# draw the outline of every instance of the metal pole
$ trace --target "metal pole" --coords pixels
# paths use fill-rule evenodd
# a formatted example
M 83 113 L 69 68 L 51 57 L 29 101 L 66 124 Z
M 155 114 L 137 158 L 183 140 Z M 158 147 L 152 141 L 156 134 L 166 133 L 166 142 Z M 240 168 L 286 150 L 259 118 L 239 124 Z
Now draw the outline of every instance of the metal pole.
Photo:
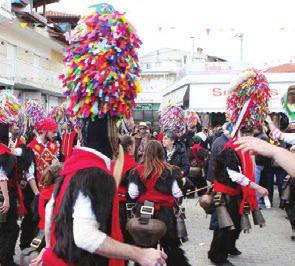
M 243 59 L 243 49 L 244 35 L 245 34 L 241 33 L 239 34 L 240 40 L 240 60 L 242 63 Z
M 189 38 L 193 39 L 192 40 L 192 56 L 191 61 L 193 64 L 194 60 L 194 56 L 195 44 L 195 37 L 193 36 Z

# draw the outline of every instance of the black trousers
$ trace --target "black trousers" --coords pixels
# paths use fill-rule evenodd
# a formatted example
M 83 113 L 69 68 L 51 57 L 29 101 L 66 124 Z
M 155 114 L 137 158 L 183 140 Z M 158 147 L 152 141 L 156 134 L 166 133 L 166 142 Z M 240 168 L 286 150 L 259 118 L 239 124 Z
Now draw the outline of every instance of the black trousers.
M 34 195 L 28 183 L 25 188 L 23 190 L 24 202 L 27 212 L 23 219 L 21 224 L 20 245 L 19 245 L 21 250 L 30 247 L 30 244 L 38 232 L 38 215 L 35 213 L 39 211 L 36 205 L 36 210 L 32 211 L 32 204 L 34 200 Z
M 222 263 L 226 261 L 228 257 L 229 252 L 233 251 L 236 246 L 236 241 L 239 237 L 240 231 L 241 233 L 240 226 L 240 221 L 241 217 L 239 213 L 240 197 L 238 196 L 226 196 L 226 204 L 227 210 L 234 224 L 235 228 L 234 230 L 229 230 L 228 228 L 218 229 L 214 230 L 213 237 L 208 255 L 208 258 L 215 263 Z
M 6 215 L 6 222 L 4 223 L 0 223 L 0 265 L 5 266 L 9 266 L 11 265 L 13 261 L 13 257 L 15 253 L 15 249 L 17 238 L 18 238 L 19 228 L 17 224 L 17 217 L 18 219 L 17 210 L 16 197 L 10 194 L 10 207 Z

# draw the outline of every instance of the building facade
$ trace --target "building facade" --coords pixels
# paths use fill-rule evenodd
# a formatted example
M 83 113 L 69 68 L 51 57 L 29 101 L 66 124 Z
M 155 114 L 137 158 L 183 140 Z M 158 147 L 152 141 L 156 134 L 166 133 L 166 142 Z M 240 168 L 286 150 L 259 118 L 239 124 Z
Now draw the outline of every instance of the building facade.
M 58 35 L 59 39 L 52 37 L 52 27 L 59 27 L 46 20 L 46 18 L 35 11 L 31 8 L 36 6 L 37 2 L 31 1 L 35 6 L 30 6 L 29 1 L 7 1 L 0 8 L 0 89 L 9 88 L 14 90 L 22 103 L 27 99 L 34 99 L 40 102 L 47 111 L 60 104 L 63 100 L 61 83 L 58 77 L 63 71 L 63 55 L 66 44 L 61 38 L 62 34 Z

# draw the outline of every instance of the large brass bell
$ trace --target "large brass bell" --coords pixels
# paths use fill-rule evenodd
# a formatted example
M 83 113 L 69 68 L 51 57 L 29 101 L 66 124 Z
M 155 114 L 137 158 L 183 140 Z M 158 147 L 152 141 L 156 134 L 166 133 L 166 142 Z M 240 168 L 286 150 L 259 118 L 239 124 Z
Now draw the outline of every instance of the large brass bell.
M 248 204 L 246 202 L 244 208 L 244 213 L 241 218 L 241 230 L 245 231 L 243 232 L 245 233 L 249 233 L 251 228 L 252 228 L 251 225 L 249 217 L 250 209 Z
M 249 219 L 249 215 L 247 214 L 243 214 L 241 218 L 241 230 L 245 231 L 243 232 L 245 233 L 249 233 L 251 228 L 251 224 Z
M 265 226 L 265 220 L 263 216 L 261 211 L 259 209 L 255 209 L 252 213 L 253 221 L 255 225 L 259 225 L 261 227 Z
M 227 210 L 225 205 L 223 204 L 219 206 L 216 209 L 217 216 L 218 220 L 219 227 L 220 229 L 227 228 L 230 230 L 234 230 L 235 228 L 232 220 Z

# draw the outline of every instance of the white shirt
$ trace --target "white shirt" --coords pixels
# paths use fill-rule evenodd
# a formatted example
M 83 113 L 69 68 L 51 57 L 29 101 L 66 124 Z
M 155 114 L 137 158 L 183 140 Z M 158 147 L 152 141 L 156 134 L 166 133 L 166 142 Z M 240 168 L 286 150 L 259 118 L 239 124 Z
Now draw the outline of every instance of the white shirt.
M 139 196 L 139 190 L 138 185 L 133 182 L 132 181 L 129 185 L 128 189 L 128 193 L 133 200 Z M 174 198 L 179 198 L 183 197 L 183 194 L 181 190 L 178 185 L 177 181 L 175 180 L 172 185 L 172 194 Z
M 79 191 L 76 201 L 73 207 L 73 231 L 74 241 L 77 247 L 92 253 L 101 248 L 102 243 L 103 243 L 107 236 L 104 232 L 100 231 L 98 222 L 97 221 L 91 205 L 91 201 L 89 197 L 84 195 Z M 50 200 L 46 206 L 45 223 L 45 234 L 47 234 L 46 241 L 47 245 L 49 242 L 50 229 L 52 221 L 52 216 L 54 204 L 54 199 Z M 110 168 L 111 164 L 111 160 L 107 157 L 101 153 L 90 148 L 85 147 L 81 147 L 80 149 L 90 152 L 97 155 L 105 161 L 107 167 Z
M 75 203 L 72 218 L 73 216 L 73 231 L 74 241 L 77 246 L 78 247 L 91 253 L 93 253 L 100 248 L 107 236 L 105 233 L 99 230 L 99 225 L 93 212 L 91 206 L 91 202 L 88 196 L 84 196 L 80 191 Z
M 242 174 L 242 173 L 232 170 L 228 168 L 227 167 L 227 171 L 229 176 L 232 181 L 237 183 L 241 185 L 242 186 L 248 186 L 250 182 L 249 178 Z

